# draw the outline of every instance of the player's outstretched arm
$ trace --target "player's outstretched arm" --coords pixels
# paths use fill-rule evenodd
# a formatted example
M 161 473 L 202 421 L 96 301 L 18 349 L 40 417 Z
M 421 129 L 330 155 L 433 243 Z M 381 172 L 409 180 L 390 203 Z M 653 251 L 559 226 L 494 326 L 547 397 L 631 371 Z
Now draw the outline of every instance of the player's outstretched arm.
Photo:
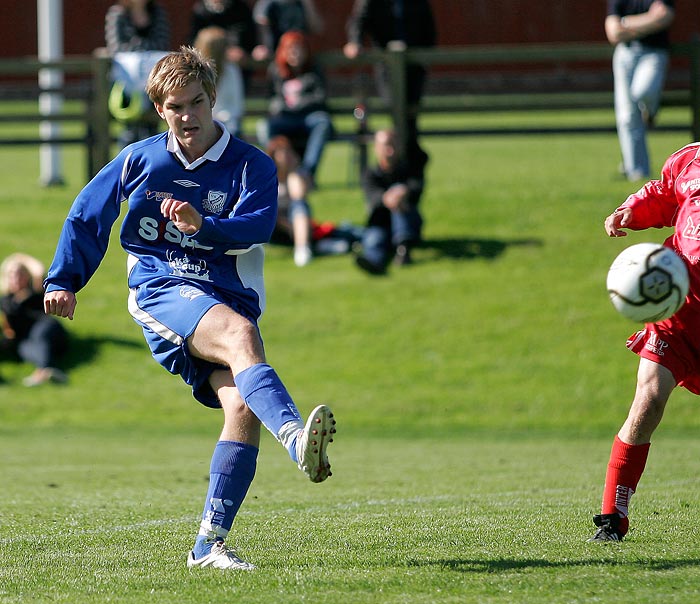
M 621 229 L 628 227 L 626 226 L 630 224 L 632 216 L 632 208 L 619 208 L 605 219 L 605 230 L 609 237 L 622 237 L 627 235 L 627 232 Z
M 46 293 L 44 297 L 44 309 L 46 314 L 66 318 L 73 320 L 75 308 L 77 304 L 77 300 L 74 293 L 66 290 L 54 290 Z

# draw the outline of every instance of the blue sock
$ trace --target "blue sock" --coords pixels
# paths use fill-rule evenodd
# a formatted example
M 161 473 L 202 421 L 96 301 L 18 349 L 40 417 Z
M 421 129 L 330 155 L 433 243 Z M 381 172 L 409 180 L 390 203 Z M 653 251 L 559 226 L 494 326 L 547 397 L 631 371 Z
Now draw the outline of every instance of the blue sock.
M 194 547 L 195 558 L 200 558 L 210 552 L 214 538 L 225 539 L 230 529 L 255 475 L 257 460 L 258 448 L 248 444 L 231 441 L 218 441 L 211 460 L 209 486 L 203 511 L 199 534 Z
M 239 392 L 248 406 L 267 429 L 287 448 L 292 459 L 296 461 L 295 443 L 294 430 L 289 427 L 303 427 L 302 419 L 291 397 L 273 368 L 266 364 L 260 363 L 242 371 L 235 376 L 234 380 Z

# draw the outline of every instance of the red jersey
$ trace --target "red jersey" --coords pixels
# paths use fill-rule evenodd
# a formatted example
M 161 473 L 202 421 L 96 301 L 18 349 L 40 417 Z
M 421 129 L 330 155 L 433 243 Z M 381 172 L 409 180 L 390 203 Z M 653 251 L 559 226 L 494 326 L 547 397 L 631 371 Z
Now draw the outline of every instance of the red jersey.
M 652 180 L 625 201 L 620 208 L 628 207 L 633 210 L 632 219 L 625 227 L 635 231 L 653 228 L 674 227 L 674 233 L 665 240 L 664 244 L 674 249 L 685 261 L 689 271 L 690 287 L 685 305 L 671 318 L 655 324 L 648 324 L 628 340 L 628 347 L 641 356 L 667 367 L 673 374 L 678 384 L 700 395 L 700 340 L 697 336 L 700 332 L 700 143 L 693 143 L 672 154 L 664 164 L 660 180 Z

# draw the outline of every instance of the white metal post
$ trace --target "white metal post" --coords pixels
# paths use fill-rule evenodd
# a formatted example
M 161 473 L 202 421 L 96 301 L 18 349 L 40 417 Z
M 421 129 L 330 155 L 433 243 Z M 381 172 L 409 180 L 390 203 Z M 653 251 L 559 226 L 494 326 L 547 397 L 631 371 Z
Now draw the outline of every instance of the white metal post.
M 38 54 L 38 58 L 43 61 L 57 61 L 63 59 L 63 0 L 37 0 Z M 61 112 L 63 101 L 63 95 L 61 91 L 63 84 L 63 73 L 60 69 L 47 68 L 39 70 L 38 81 L 41 92 L 39 96 L 39 110 L 41 115 L 48 118 Z M 40 146 L 40 180 L 44 186 L 63 184 L 60 147 L 58 144 L 45 143 Z M 60 124 L 49 120 L 40 121 L 40 135 L 42 139 L 50 140 L 60 136 Z

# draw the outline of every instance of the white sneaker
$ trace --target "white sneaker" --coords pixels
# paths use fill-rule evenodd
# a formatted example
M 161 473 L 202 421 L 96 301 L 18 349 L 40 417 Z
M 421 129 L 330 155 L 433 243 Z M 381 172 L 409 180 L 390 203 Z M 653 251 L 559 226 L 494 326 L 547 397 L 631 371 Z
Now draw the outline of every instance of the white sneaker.
M 48 367 L 44 368 L 38 368 L 30 375 L 23 379 L 23 384 L 28 387 L 35 387 L 50 382 L 59 384 L 63 384 L 67 382 L 67 375 L 62 371 L 56 368 Z
M 324 405 L 319 405 L 311 413 L 304 428 L 297 437 L 296 448 L 299 469 L 303 471 L 313 483 L 322 482 L 331 475 L 329 462 L 326 453 L 326 449 L 329 443 L 334 441 L 332 435 L 336 433 L 336 422 L 330 408 Z
M 304 246 L 300 246 L 295 248 L 294 253 L 294 262 L 296 266 L 301 267 L 308 265 L 311 261 L 313 256 L 312 251 L 310 246 L 306 245 Z
M 200 567 L 202 568 L 210 566 L 219 569 L 248 570 L 254 570 L 256 567 L 252 564 L 245 561 L 240 558 L 233 549 L 229 548 L 223 541 L 216 541 L 213 545 L 210 553 L 198 559 L 194 559 L 194 552 L 190 551 L 187 561 L 187 568 Z

